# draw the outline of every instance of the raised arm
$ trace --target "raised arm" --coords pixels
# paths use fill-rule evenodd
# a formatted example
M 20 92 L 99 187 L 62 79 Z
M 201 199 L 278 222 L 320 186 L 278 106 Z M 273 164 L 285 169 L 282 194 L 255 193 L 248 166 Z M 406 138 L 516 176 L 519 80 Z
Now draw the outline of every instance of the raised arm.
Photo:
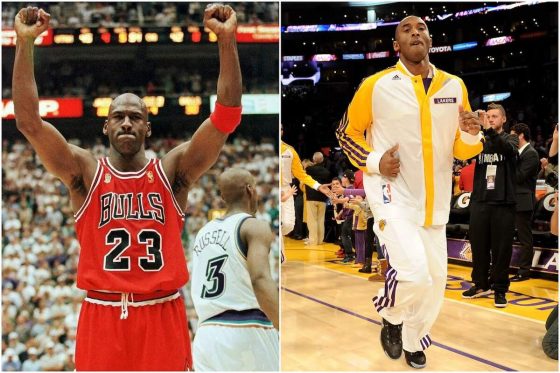
M 247 243 L 248 250 L 247 259 L 248 269 L 255 294 L 259 304 L 262 310 L 272 322 L 277 331 L 279 327 L 279 291 L 277 285 L 272 278 L 270 271 L 269 258 L 269 253 L 270 247 L 273 237 L 269 224 L 266 222 L 255 219 L 247 219 L 241 227 L 240 231 L 241 239 Z
M 33 59 L 35 38 L 48 28 L 50 15 L 41 9 L 30 7 L 19 10 L 15 18 L 15 30 L 17 35 L 16 50 L 13 75 L 12 90 L 17 128 L 27 139 L 31 144 L 48 171 L 58 177 L 70 188 L 72 196 L 72 203 L 75 210 L 83 202 L 95 170 L 88 172 L 92 174 L 89 180 L 84 180 L 82 168 L 86 168 L 87 164 L 94 167 L 95 161 L 91 155 L 86 151 L 77 147 L 69 145 L 65 139 L 55 127 L 41 119 L 39 111 L 39 101 L 38 92 L 34 76 L 34 66 Z M 82 158 L 91 162 L 82 162 Z
M 189 189 L 216 161 L 228 135 L 235 130 L 241 119 L 241 106 L 242 80 L 238 54 L 236 40 L 237 21 L 235 12 L 231 7 L 218 4 L 209 4 L 206 8 L 204 14 L 204 25 L 217 35 L 220 65 L 220 69 L 217 87 L 217 98 L 216 107 L 210 118 L 206 119 L 194 134 L 191 140 L 178 146 L 167 154 L 163 160 L 163 167 L 173 187 L 174 193 L 180 205 L 185 208 Z

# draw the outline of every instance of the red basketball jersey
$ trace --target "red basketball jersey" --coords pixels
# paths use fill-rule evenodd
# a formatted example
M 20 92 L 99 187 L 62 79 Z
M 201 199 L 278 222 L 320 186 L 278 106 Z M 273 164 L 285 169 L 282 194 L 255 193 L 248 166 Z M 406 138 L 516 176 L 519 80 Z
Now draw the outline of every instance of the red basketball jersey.
M 151 159 L 142 170 L 137 172 L 120 172 L 113 167 L 107 157 L 99 160 L 94 180 L 84 204 L 75 215 L 77 235 L 81 248 L 78 266 L 77 287 L 87 290 L 103 290 L 116 292 L 149 293 L 160 290 L 180 289 L 188 281 L 188 272 L 180 235 L 184 225 L 184 216 L 172 192 L 170 184 L 163 170 L 160 160 Z

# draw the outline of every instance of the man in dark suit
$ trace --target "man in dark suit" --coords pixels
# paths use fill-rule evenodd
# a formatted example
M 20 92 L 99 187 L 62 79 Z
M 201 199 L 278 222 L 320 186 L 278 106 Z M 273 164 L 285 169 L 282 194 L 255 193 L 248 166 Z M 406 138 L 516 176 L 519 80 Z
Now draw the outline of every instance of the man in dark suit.
M 324 194 L 306 186 L 306 198 L 307 224 L 309 232 L 309 245 L 320 245 L 323 243 L 325 232 L 325 215 L 327 198 Z M 324 157 L 322 153 L 316 152 L 313 156 L 314 165 L 307 167 L 306 172 L 310 176 L 322 184 L 329 184 L 332 178 L 330 173 L 323 165 Z
M 512 127 L 511 134 L 519 137 L 519 157 L 517 162 L 516 177 L 516 212 L 515 223 L 517 231 L 517 235 L 522 248 L 521 260 L 520 260 L 518 273 L 509 279 L 510 281 L 517 282 L 529 279 L 534 252 L 533 245 L 533 239 L 531 227 L 533 216 L 533 210 L 535 203 L 535 193 L 537 177 L 540 167 L 539 157 L 537 152 L 530 143 L 530 129 L 526 124 L 518 123 Z

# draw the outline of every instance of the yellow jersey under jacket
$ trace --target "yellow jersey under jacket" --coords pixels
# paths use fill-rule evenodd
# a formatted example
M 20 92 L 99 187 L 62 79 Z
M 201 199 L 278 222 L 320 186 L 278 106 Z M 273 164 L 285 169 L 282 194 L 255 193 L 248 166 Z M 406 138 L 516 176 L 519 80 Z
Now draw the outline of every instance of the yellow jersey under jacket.
M 361 84 L 341 121 L 337 131 L 337 137 L 343 150 L 354 165 L 364 171 L 364 185 L 376 220 L 390 218 L 408 218 L 424 226 L 447 224 L 449 215 L 452 181 L 453 157 L 463 160 L 473 157 L 482 151 L 481 134 L 472 135 L 459 129 L 459 110 L 460 104 L 467 111 L 471 110 L 465 85 L 461 79 L 436 68 L 430 64 L 433 78 L 426 94 L 421 75 L 413 76 L 399 60 L 397 65 L 384 70 L 365 79 Z M 384 152 L 399 143 L 400 173 L 395 179 L 389 179 L 380 174 L 379 163 Z

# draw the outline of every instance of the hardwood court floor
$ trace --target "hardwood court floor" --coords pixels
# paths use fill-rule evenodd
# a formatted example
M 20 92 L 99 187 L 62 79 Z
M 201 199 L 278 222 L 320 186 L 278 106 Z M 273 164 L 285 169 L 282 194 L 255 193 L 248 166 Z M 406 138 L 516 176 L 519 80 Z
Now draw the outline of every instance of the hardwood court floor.
M 404 358 L 393 360 L 386 357 L 379 343 L 380 323 L 381 319 L 372 307 L 371 298 L 383 284 L 366 281 L 368 276 L 357 272 L 358 267 L 340 264 L 334 254 L 339 247 L 328 243 L 320 246 L 305 246 L 302 241 L 285 239 L 285 249 L 287 260 L 282 266 L 281 337 L 282 371 L 318 370 L 323 371 L 387 371 L 414 370 L 406 365 Z M 541 343 L 545 331 L 544 322 L 551 309 L 558 301 L 558 283 L 553 281 L 534 280 L 513 284 L 507 296 L 510 303 L 506 309 L 496 309 L 493 305 L 493 298 L 470 300 L 462 300 L 461 291 L 469 286 L 470 269 L 450 264 L 445 301 L 438 319 L 431 332 L 433 344 L 427 351 L 427 371 L 558 371 L 558 362 L 549 358 L 542 352 Z

